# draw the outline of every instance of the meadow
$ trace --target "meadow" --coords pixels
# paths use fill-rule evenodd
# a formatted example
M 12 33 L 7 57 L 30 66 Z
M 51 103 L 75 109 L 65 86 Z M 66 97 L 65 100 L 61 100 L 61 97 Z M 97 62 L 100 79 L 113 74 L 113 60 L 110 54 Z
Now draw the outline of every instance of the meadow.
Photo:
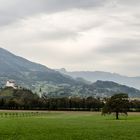
M 101 116 L 101 113 L 91 112 L 47 112 L 25 111 L 27 112 L 21 111 L 1 111 L 0 114 L 0 140 L 139 140 L 140 138 L 140 114 L 138 113 L 129 113 L 128 117 L 124 116 L 120 116 L 120 120 L 115 120 L 115 118 L 113 115 L 109 116 Z

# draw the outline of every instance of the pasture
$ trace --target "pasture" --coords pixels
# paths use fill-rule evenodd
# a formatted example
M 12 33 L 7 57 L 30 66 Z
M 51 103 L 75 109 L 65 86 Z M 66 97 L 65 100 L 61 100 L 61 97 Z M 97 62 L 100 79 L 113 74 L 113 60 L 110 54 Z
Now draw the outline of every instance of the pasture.
M 129 113 L 128 117 L 124 116 L 120 116 L 120 120 L 115 120 L 115 118 L 113 115 L 109 116 L 101 116 L 101 113 L 89 112 L 47 112 L 27 111 L 1 111 L 0 114 L 0 140 L 139 140 L 140 138 L 140 114 L 138 113 Z

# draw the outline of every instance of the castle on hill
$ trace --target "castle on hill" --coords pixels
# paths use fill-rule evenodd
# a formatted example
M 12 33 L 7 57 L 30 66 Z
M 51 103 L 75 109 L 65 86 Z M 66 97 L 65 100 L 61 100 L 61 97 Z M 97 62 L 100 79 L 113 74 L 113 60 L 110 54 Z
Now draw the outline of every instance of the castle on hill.
M 8 80 L 6 83 L 5 87 L 11 87 L 15 89 L 18 89 L 18 87 L 15 82 L 14 80 Z

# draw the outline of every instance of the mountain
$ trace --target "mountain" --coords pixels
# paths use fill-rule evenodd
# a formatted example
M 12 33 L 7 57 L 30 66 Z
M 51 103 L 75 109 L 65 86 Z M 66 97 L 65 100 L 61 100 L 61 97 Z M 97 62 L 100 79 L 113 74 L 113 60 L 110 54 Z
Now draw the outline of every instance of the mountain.
M 62 72 L 60 73 L 66 74 L 74 78 L 76 78 L 80 77 L 88 81 L 92 82 L 96 82 L 97 80 L 106 81 L 113 81 L 117 83 L 118 83 L 132 87 L 139 89 L 140 89 L 140 77 L 132 77 L 124 76 L 114 73 L 105 72 L 101 71 L 76 71 L 70 72 L 65 70 L 67 69 L 61 68 L 63 69 L 57 69 L 57 71 Z
M 91 96 L 98 97 L 108 97 L 118 93 L 126 93 L 132 98 L 140 98 L 140 90 L 123 85 L 114 82 L 108 81 L 97 81 L 97 82 L 90 84 L 84 84 L 72 86 L 67 86 L 54 89 L 54 91 L 48 92 L 46 95 L 50 97 L 76 97 L 87 97 Z
M 0 99 L 16 99 L 21 100 L 21 99 L 25 101 L 26 100 L 30 101 L 32 99 L 38 98 L 38 96 L 36 94 L 32 93 L 32 91 L 25 89 L 19 89 L 7 88 L 7 87 L 0 90 Z
M 50 97 L 76 97 L 86 97 L 90 96 L 103 97 L 114 95 L 113 94 L 122 92 L 124 93 L 128 93 L 130 97 L 140 97 L 140 91 L 134 88 L 132 88 L 113 82 L 109 81 L 111 77 L 114 74 L 107 73 L 95 72 L 93 77 L 92 78 L 93 74 L 92 72 L 89 76 L 88 81 L 90 77 L 94 82 L 94 80 L 102 78 L 103 78 L 108 81 L 101 81 L 102 80 L 92 83 L 91 83 L 83 79 L 83 78 L 87 78 L 85 77 L 80 74 L 79 75 L 77 74 L 81 72 L 67 72 L 64 68 L 61 72 L 61 73 L 55 70 L 49 68 L 40 64 L 32 62 L 28 60 L 13 54 L 4 49 L 0 48 L 0 86 L 4 86 L 6 81 L 10 79 L 15 80 L 16 83 L 20 86 L 31 89 L 35 94 L 35 92 L 40 95 L 44 94 Z M 120 75 L 115 74 L 117 78 Z M 75 79 L 71 78 L 70 76 L 74 77 Z M 85 75 L 87 76 L 87 71 Z M 4 92 L 3 93 L 7 92 L 7 90 Z M 78 78 L 78 77 L 82 77 L 82 78 Z
M 33 89 L 36 85 L 37 82 L 39 84 L 37 85 L 44 83 L 63 84 L 75 84 L 76 82 L 75 80 L 70 77 L 66 75 L 64 75 L 58 72 L 40 64 L 35 63 L 21 57 L 15 55 L 2 48 L 0 48 L 0 82 L 1 86 L 5 84 L 6 80 L 12 79 L 22 86 Z
M 119 84 L 114 82 L 108 81 L 102 81 L 98 80 L 98 81 L 90 85 L 88 85 L 89 89 L 91 90 L 98 95 L 100 95 L 100 93 L 104 96 L 112 96 L 113 94 L 122 93 L 126 93 L 130 96 L 128 97 L 140 97 L 140 90 L 134 89 L 136 88 L 128 87 L 129 86 Z

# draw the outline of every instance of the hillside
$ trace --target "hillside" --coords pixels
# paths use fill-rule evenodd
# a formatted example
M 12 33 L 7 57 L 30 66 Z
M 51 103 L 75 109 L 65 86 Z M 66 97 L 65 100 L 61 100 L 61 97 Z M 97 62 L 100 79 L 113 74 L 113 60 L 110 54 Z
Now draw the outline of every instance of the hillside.
M 119 84 L 114 82 L 108 81 L 98 81 L 88 86 L 90 90 L 91 90 L 98 95 L 99 93 L 99 95 L 102 94 L 104 96 L 112 96 L 113 94 L 120 93 L 126 93 L 130 96 L 128 97 L 140 97 L 140 91 L 134 88 Z
M 0 86 L 2 86 L 5 84 L 6 80 L 11 79 L 15 80 L 16 82 L 22 86 L 29 88 L 33 88 L 33 84 L 34 86 L 37 82 L 41 83 L 43 82 L 57 84 L 75 84 L 73 83 L 77 82 L 68 76 L 61 74 L 58 72 L 40 64 L 35 63 L 18 56 L 15 55 L 2 48 L 0 48 Z
M 23 100 L 21 101 L 27 101 L 28 102 L 34 99 L 38 99 L 39 98 L 36 94 L 32 93 L 32 91 L 25 89 L 18 89 L 8 88 L 4 88 L 0 90 L 0 99 L 9 99 L 7 100 L 11 99 L 15 99 L 19 101 Z
M 114 82 L 108 81 L 98 81 L 92 84 L 84 84 L 72 86 L 69 86 L 53 88 L 53 89 L 54 90 L 49 92 L 49 89 L 46 95 L 50 97 L 87 97 L 91 96 L 96 97 L 106 97 L 111 96 L 118 93 L 126 93 L 130 96 L 129 97 L 133 98 L 137 97 L 140 98 L 140 91 L 134 88 L 133 88 L 123 85 Z

